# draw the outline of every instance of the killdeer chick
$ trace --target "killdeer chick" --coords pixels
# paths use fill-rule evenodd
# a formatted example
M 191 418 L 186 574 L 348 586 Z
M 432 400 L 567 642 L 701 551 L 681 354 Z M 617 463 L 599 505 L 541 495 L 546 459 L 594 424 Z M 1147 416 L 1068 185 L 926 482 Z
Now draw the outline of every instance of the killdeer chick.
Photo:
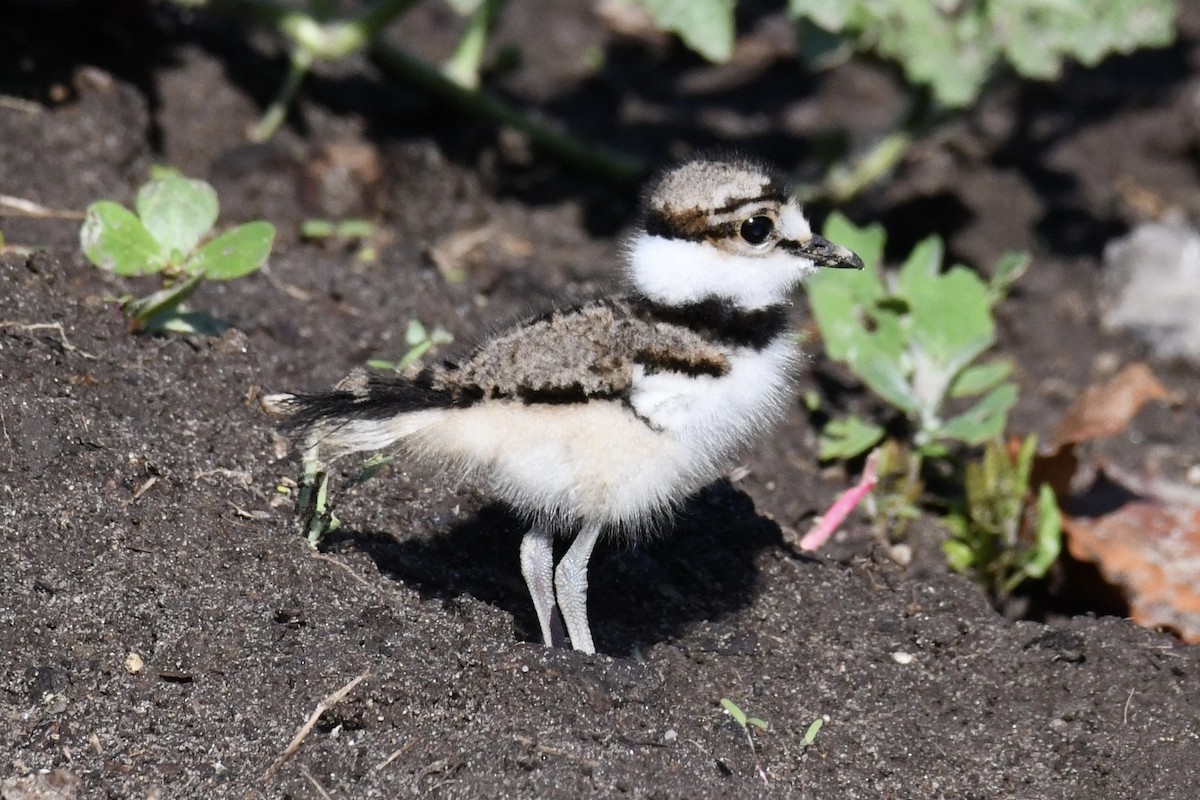
M 664 172 L 647 190 L 643 224 L 627 246 L 626 294 L 558 310 L 527 321 L 484 343 L 463 359 L 426 368 L 416 379 L 371 376 L 322 395 L 276 395 L 273 404 L 291 414 L 291 422 L 326 459 L 398 445 L 406 455 L 444 466 L 484 484 L 530 523 L 520 547 L 520 562 L 546 645 L 564 645 L 559 614 L 574 649 L 595 652 L 586 606 L 588 561 L 602 534 L 636 539 L 653 531 L 681 500 L 718 478 L 727 461 L 783 416 L 793 398 L 798 350 L 789 329 L 790 292 L 819 266 L 862 268 L 857 255 L 813 233 L 800 208 L 770 171 L 750 161 L 693 160 Z M 552 559 L 555 535 L 574 539 L 556 568 Z

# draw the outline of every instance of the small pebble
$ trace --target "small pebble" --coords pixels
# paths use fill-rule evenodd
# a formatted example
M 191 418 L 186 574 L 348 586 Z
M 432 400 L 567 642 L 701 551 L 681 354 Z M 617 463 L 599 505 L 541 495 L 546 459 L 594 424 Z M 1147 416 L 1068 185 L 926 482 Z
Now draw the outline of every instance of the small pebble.
M 913 655 L 909 653 L 901 651 L 896 651 L 891 654 L 892 659 L 897 663 L 901 665 L 907 665 L 912 663 L 916 659 Z
M 135 652 L 129 653 L 124 662 L 124 667 L 129 674 L 136 674 L 142 671 L 144 667 L 144 662 L 141 656 Z

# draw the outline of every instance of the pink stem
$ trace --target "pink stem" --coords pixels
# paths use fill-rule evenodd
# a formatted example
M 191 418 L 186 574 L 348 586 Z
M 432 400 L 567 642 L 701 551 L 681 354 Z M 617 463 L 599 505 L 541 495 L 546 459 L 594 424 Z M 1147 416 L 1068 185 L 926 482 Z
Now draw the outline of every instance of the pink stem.
M 842 494 L 801 540 L 799 546 L 802 550 L 815 551 L 825 543 L 862 499 L 877 484 L 877 462 L 878 450 L 874 450 L 867 457 L 862 475 L 858 484 Z

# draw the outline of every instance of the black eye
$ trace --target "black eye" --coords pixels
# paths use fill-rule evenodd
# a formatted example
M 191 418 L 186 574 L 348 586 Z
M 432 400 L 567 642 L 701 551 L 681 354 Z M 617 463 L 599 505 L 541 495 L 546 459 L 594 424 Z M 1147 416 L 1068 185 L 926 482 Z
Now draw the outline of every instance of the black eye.
M 774 222 L 770 217 L 763 215 L 757 215 L 747 219 L 740 225 L 740 236 L 751 245 L 760 245 L 767 241 L 774 229 Z

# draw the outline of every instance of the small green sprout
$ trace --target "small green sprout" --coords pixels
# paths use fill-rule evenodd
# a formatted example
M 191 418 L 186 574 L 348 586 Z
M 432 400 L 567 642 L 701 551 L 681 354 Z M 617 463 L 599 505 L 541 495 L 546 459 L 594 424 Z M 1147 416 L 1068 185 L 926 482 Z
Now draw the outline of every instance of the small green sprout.
M 256 271 L 269 257 L 275 234 L 274 226 L 261 220 L 240 225 L 202 244 L 217 220 L 219 205 L 215 190 L 204 181 L 185 178 L 175 170 L 159 169 L 138 192 L 134 212 L 112 201 L 98 201 L 89 206 L 80 233 L 81 246 L 88 260 L 101 269 L 123 276 L 162 275 L 162 289 L 142 298 L 122 297 L 121 307 L 131 318 L 132 330 L 170 331 L 189 333 L 214 333 L 228 327 L 208 315 L 188 312 L 182 304 L 206 280 L 230 280 Z
M 728 698 L 721 698 L 720 703 L 724 710 L 742 729 L 746 737 L 755 765 L 757 772 L 765 785 L 769 784 L 768 777 L 760 761 L 750 728 L 753 727 L 765 732 L 769 729 L 769 723 L 757 717 L 749 717 L 738 705 Z
M 350 219 L 339 221 L 335 221 L 323 219 L 310 219 L 303 222 L 301 226 L 301 236 L 306 239 L 325 239 L 329 238 L 344 239 L 368 239 L 376 234 L 376 226 L 368 220 L 360 219 Z
M 999 440 L 989 443 L 980 460 L 967 464 L 965 471 L 965 497 L 944 520 L 952 536 L 942 544 L 948 565 L 960 573 L 971 574 L 997 598 L 1010 594 L 1025 580 L 1043 578 L 1060 555 L 1062 543 L 1061 518 L 1054 493 L 1048 484 L 1040 485 L 1034 501 L 1030 481 L 1037 442 L 1036 436 L 1029 435 L 1014 454 Z
M 372 222 L 362 219 L 350 219 L 339 221 L 320 219 L 309 219 L 302 223 L 300 232 L 302 238 L 310 240 L 333 240 L 339 242 L 356 242 L 358 248 L 355 256 L 358 261 L 364 263 L 375 262 L 378 258 L 378 250 L 376 241 L 378 229 Z
M 323 538 L 340 527 L 340 521 L 333 512 L 328 499 L 329 476 L 327 467 L 319 458 L 318 445 L 314 444 L 306 449 L 303 455 L 304 472 L 297 495 L 296 505 L 300 527 L 310 546 L 315 549 Z
M 807 748 L 811 746 L 822 727 L 825 721 L 827 721 L 827 717 L 818 717 L 809 725 L 801 742 L 802 748 Z
M 402 372 L 414 364 L 437 346 L 453 343 L 453 335 L 439 325 L 429 331 L 422 322 L 414 319 L 409 322 L 405 334 L 405 342 L 410 348 L 398 363 L 382 359 L 371 359 L 367 363 L 371 368 L 380 370 Z

